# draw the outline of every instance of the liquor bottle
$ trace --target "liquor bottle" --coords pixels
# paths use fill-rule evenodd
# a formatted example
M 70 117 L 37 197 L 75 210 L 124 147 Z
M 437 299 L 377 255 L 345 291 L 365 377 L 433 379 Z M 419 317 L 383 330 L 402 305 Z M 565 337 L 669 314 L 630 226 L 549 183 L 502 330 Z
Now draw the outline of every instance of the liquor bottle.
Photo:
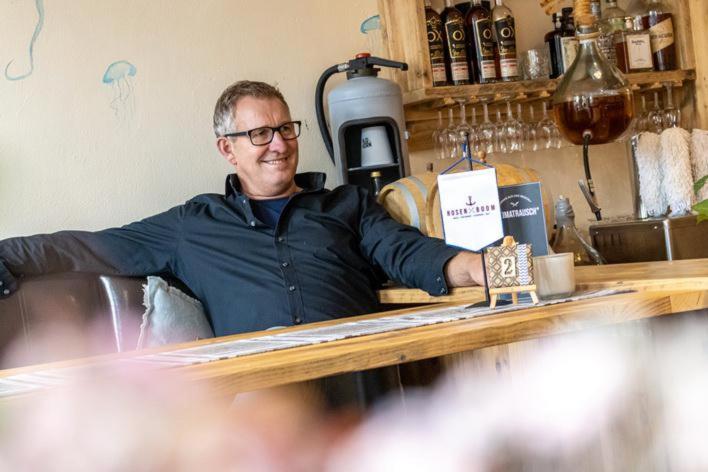
M 490 12 L 483 6 L 481 0 L 472 0 L 471 5 L 465 19 L 465 24 L 467 39 L 467 45 L 468 57 L 470 61 L 472 76 L 474 82 L 483 84 L 493 82 L 498 79 L 495 65 L 494 44 L 492 25 Z
M 373 194 L 376 198 L 378 196 L 383 186 L 381 171 L 374 171 L 370 173 L 371 181 L 371 186 Z
M 453 85 L 464 85 L 469 84 L 469 71 L 466 50 L 466 39 L 464 25 L 464 19 L 461 14 L 452 4 L 452 0 L 446 0 L 446 7 L 441 15 L 443 30 L 444 45 L 447 73 Z
M 549 51 L 551 66 L 550 78 L 556 78 L 562 75 L 562 56 L 560 48 L 561 26 L 557 13 L 553 13 L 552 18 L 554 29 L 544 36 L 544 40 L 547 45 Z
M 503 4 L 503 0 L 496 0 L 496 4 L 492 12 L 492 17 L 496 35 L 496 40 L 498 48 L 500 69 L 499 74 L 499 79 L 503 81 L 513 81 L 519 79 L 518 64 L 516 46 L 515 21 L 511 10 Z
M 655 70 L 662 71 L 672 70 L 676 69 L 676 47 L 674 34 L 673 17 L 661 0 L 648 0 L 647 8 L 647 12 L 643 19 L 643 24 L 644 28 L 649 30 Z
M 617 6 L 617 0 L 606 0 L 606 7 L 603 11 L 599 26 L 600 36 L 598 43 L 601 50 L 610 63 L 617 67 L 618 63 L 616 52 L 616 35 L 626 30 L 625 22 L 626 12 Z
M 615 43 L 618 68 L 624 73 L 643 72 L 651 71 L 654 69 L 653 65 L 650 34 L 643 27 L 642 16 L 636 16 L 633 21 L 630 17 L 626 19 L 626 25 L 627 31 L 619 32 L 615 37 Z
M 584 239 L 575 225 L 574 220 L 575 214 L 568 198 L 560 195 L 555 205 L 556 223 L 556 231 L 552 239 L 551 246 L 555 253 L 573 253 L 574 265 L 584 265 L 603 264 L 607 262 L 604 259 L 594 247 Z
M 425 10 L 427 34 L 432 73 L 433 86 L 445 86 L 449 84 L 447 74 L 442 29 L 442 25 L 440 15 L 432 8 L 430 0 L 425 0 Z
M 575 28 L 572 16 L 573 8 L 571 7 L 562 8 L 560 47 L 562 61 L 561 66 L 561 74 L 564 74 L 570 67 L 574 61 L 579 48 L 579 44 L 577 39 L 575 36 Z

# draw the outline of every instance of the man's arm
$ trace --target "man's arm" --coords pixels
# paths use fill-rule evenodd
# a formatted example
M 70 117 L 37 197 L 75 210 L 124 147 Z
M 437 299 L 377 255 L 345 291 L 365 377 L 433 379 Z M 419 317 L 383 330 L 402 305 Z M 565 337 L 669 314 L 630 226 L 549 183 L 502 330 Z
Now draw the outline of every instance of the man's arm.
M 37 275 L 60 272 L 85 272 L 132 276 L 143 276 L 167 271 L 171 271 L 176 250 L 181 234 L 183 207 L 177 207 L 163 213 L 119 228 L 113 228 L 96 232 L 74 231 L 64 231 L 52 234 L 8 239 L 0 242 L 0 297 L 10 295 L 17 287 L 17 278 L 28 275 Z
M 443 240 L 426 237 L 414 228 L 396 222 L 388 214 L 365 190 L 360 190 L 361 213 L 360 218 L 360 233 L 362 237 L 361 248 L 366 256 L 383 268 L 389 277 L 408 286 L 420 288 L 432 295 L 442 295 L 448 293 L 449 287 L 465 286 L 483 284 L 481 256 L 447 246 Z

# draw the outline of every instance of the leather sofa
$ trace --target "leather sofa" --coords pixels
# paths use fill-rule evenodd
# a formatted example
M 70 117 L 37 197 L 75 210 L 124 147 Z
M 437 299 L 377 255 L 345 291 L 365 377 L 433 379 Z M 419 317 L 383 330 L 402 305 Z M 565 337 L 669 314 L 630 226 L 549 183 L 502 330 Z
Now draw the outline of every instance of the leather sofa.
M 77 273 L 62 273 L 22 279 L 19 291 L 6 299 L 0 300 L 0 369 L 60 360 L 74 357 L 127 351 L 136 349 L 142 315 L 145 310 L 142 304 L 144 279 Z M 72 346 L 70 342 L 62 344 L 61 338 L 47 344 L 47 334 L 50 338 L 54 332 L 58 338 L 65 334 L 68 327 L 90 332 L 92 339 L 99 339 L 103 342 L 86 342 L 79 346 Z

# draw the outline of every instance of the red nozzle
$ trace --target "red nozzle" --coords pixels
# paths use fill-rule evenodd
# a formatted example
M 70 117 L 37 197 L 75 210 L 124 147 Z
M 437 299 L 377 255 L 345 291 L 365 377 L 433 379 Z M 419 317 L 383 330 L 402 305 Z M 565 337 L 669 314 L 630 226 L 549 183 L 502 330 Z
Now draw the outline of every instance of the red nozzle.
M 371 54 L 367 52 L 364 52 L 356 54 L 355 59 L 358 59 L 371 57 Z

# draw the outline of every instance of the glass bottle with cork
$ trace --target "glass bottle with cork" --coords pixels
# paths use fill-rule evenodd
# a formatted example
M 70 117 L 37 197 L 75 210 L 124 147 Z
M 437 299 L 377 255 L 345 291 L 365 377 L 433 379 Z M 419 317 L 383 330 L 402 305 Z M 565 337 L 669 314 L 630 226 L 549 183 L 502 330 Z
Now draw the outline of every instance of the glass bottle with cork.
M 503 0 L 496 0 L 496 4 L 492 12 L 492 16 L 496 37 L 499 59 L 499 80 L 504 81 L 514 81 L 519 79 L 518 63 L 516 45 L 516 33 L 515 20 L 512 11 L 508 7 L 503 4 Z
M 468 85 L 470 80 L 468 61 L 466 51 L 466 39 L 463 16 L 453 5 L 451 0 L 446 0 L 446 6 L 441 15 L 441 20 L 443 28 L 444 47 L 447 73 L 449 79 L 452 85 Z
M 432 7 L 431 0 L 425 0 L 425 8 L 426 26 L 430 60 L 431 64 L 433 86 L 444 86 L 448 85 L 448 78 L 446 68 L 444 47 L 442 29 L 442 24 L 440 16 Z
M 465 18 L 465 24 L 467 39 L 467 52 L 470 63 L 471 74 L 474 82 L 482 84 L 494 82 L 498 79 L 495 62 L 495 55 L 494 53 L 495 45 L 490 11 L 483 5 L 481 0 L 473 0 Z

